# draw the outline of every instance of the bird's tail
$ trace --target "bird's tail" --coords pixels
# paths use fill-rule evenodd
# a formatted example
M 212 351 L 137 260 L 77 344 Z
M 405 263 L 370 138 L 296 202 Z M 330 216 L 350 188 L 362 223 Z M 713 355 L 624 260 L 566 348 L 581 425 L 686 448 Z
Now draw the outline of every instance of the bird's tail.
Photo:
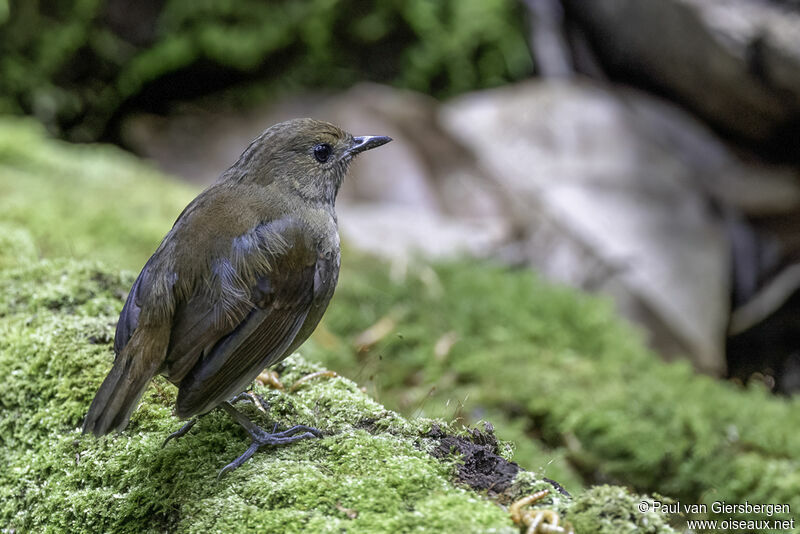
M 92 433 L 99 437 L 114 430 L 121 430 L 126 427 L 131 416 L 147 386 L 165 359 L 170 331 L 168 325 L 155 327 L 139 327 L 116 358 L 112 369 L 103 382 L 95 396 L 83 424 L 83 433 Z

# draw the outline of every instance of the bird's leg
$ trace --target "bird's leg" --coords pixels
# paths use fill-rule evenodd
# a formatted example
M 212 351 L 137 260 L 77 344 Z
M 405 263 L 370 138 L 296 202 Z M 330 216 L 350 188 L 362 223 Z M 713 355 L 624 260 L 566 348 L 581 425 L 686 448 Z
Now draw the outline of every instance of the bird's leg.
M 190 431 L 191 429 L 197 422 L 201 416 L 199 416 L 191 419 L 178 430 L 168 435 L 168 436 L 162 444 L 163 449 L 171 439 L 177 439 L 182 437 Z
M 234 404 L 243 401 L 253 402 L 262 412 L 267 413 L 269 405 L 265 399 L 260 395 L 253 392 L 242 392 L 229 400 L 230 404 Z M 180 438 L 187 434 L 197 422 L 202 415 L 201 415 L 191 419 L 175 432 L 169 434 L 162 444 L 162 448 L 165 447 L 170 440 Z M 277 427 L 277 423 L 274 424 L 273 433 Z
M 321 432 L 315 428 L 303 425 L 297 425 L 281 432 L 275 432 L 277 424 L 270 434 L 253 423 L 243 414 L 237 410 L 228 402 L 224 402 L 219 406 L 224 410 L 240 424 L 250 436 L 252 443 L 242 455 L 222 469 L 218 475 L 218 479 L 242 465 L 246 461 L 261 447 L 268 445 L 275 446 L 288 444 L 296 441 L 313 437 L 322 437 Z
M 232 404 L 234 404 L 243 401 L 252 401 L 252 398 L 247 394 L 249 393 L 245 391 L 238 394 L 231 398 L 228 402 Z

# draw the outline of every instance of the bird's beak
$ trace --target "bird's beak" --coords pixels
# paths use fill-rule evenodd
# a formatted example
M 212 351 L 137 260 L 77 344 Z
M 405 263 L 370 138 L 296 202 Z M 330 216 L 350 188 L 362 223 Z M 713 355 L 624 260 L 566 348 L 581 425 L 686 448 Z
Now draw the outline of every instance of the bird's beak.
M 351 146 L 347 151 L 348 155 L 353 156 L 364 151 L 381 146 L 393 140 L 391 137 L 385 136 L 360 136 L 358 137 L 354 137 Z

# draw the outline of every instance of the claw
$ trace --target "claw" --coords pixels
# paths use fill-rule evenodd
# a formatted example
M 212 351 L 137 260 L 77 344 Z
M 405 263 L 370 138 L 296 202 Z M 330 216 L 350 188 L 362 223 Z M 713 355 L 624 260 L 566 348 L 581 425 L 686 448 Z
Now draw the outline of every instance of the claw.
M 231 415 L 246 431 L 253 441 L 243 454 L 223 468 L 218 475 L 218 480 L 228 473 L 239 467 L 257 452 L 260 447 L 284 445 L 297 441 L 314 437 L 321 438 L 323 434 L 317 429 L 304 425 L 297 425 L 281 432 L 277 432 L 277 422 L 273 428 L 273 432 L 269 433 L 254 424 L 245 416 L 234 408 L 230 403 L 226 402 L 219 406 Z
M 162 448 L 166 447 L 167 443 L 171 440 L 180 438 L 189 432 L 192 427 L 196 424 L 199 418 L 193 418 L 176 431 L 168 435 L 162 444 Z
M 219 473 L 217 477 L 218 482 L 225 474 L 234 470 L 242 465 L 246 461 L 255 454 L 260 446 L 257 442 L 253 442 L 244 453 L 232 462 L 226 465 Z

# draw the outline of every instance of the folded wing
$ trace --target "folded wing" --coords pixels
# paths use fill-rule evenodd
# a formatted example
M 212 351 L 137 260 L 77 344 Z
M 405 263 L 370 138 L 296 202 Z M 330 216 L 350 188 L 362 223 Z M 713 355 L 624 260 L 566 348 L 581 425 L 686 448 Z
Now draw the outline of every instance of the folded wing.
M 281 219 L 262 225 L 234 241 L 231 257 L 214 264 L 210 296 L 200 290 L 177 309 L 166 362 L 168 378 L 178 384 L 177 415 L 184 418 L 207 412 L 247 387 L 263 369 L 278 362 L 287 356 L 308 316 L 315 298 L 315 277 L 319 261 L 316 244 L 310 240 L 302 224 L 294 219 Z

